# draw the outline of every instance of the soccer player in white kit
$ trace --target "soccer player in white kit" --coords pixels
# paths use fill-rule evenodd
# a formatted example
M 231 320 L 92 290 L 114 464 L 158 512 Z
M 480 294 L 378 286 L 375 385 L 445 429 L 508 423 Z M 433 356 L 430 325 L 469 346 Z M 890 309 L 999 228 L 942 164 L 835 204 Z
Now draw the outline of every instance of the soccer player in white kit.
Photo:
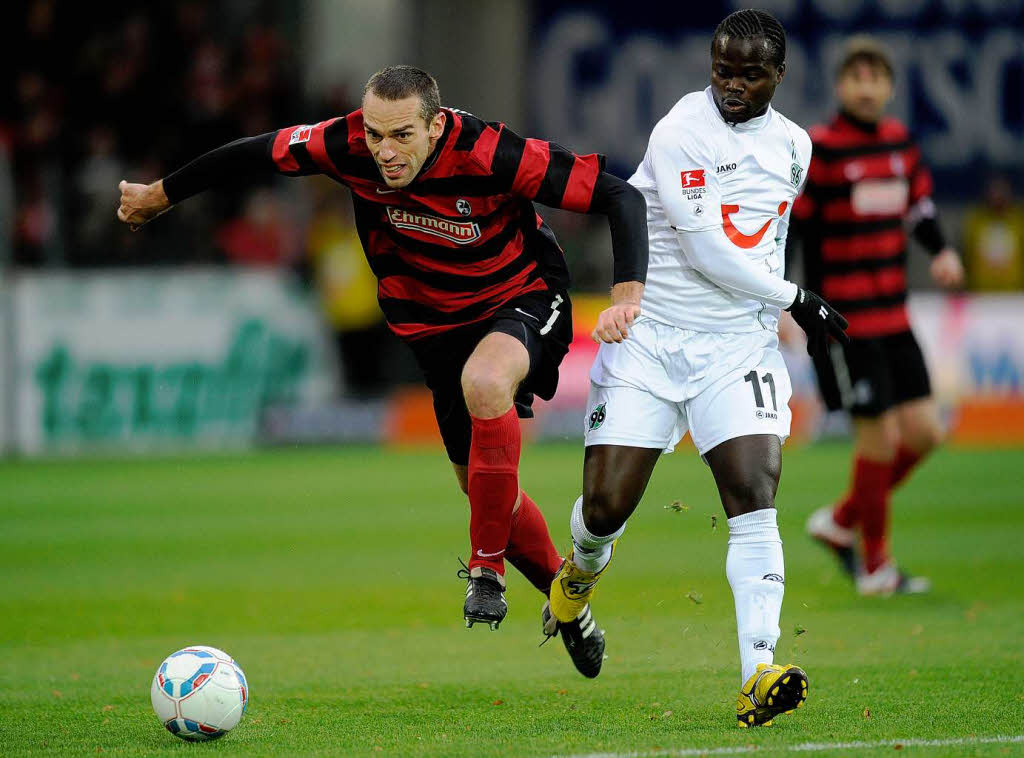
M 629 181 L 644 194 L 648 208 L 650 264 L 640 312 L 623 340 L 621 330 L 597 328 L 594 335 L 602 344 L 591 371 L 583 491 L 570 516 L 573 548 L 552 584 L 545 631 L 577 619 L 590 630 L 588 601 L 662 453 L 670 452 L 687 431 L 715 477 L 730 529 L 726 571 L 735 599 L 741 667 L 741 687 L 735 712 L 742 727 L 770 724 L 775 715 L 802 706 L 807 694 L 807 674 L 795 665 L 774 665 L 785 573 L 774 500 L 781 471 L 781 445 L 790 432 L 790 379 L 778 346 L 777 325 L 781 309 L 787 309 L 808 335 L 808 351 L 825 351 L 829 336 L 844 340 L 846 321 L 818 296 L 783 279 L 785 242 L 792 203 L 801 189 L 812 154 L 808 133 L 769 106 L 785 71 L 785 33 L 777 20 L 764 11 L 742 10 L 724 18 L 712 38 L 711 87 L 684 96 L 654 128 L 645 158 Z

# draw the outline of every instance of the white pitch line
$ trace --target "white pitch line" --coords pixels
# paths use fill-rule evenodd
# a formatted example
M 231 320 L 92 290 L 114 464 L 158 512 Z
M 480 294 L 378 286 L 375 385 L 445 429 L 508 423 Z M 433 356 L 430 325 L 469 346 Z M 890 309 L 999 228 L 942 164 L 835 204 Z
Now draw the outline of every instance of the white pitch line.
M 764 745 L 726 746 L 706 748 L 661 749 L 644 751 L 591 753 L 566 756 L 561 758 L 670 758 L 686 756 L 753 754 L 761 751 L 782 752 L 818 752 L 831 750 L 892 748 L 897 745 L 905 747 L 941 747 L 965 745 L 1024 743 L 1024 735 L 1005 735 L 988 737 L 968 737 L 941 739 L 920 739 L 914 738 L 877 741 L 872 742 L 860 741 L 825 743 L 805 743 L 787 746 L 777 745 Z

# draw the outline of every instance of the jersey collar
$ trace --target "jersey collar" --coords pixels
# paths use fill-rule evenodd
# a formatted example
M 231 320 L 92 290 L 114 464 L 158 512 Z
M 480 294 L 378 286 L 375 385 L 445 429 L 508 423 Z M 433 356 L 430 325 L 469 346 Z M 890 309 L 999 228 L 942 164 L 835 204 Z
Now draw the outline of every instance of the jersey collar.
M 737 123 L 728 122 L 723 117 L 714 101 L 713 93 L 709 85 L 705 90 L 706 99 L 708 106 L 716 119 L 720 122 L 727 125 L 731 130 L 739 132 L 750 133 L 758 132 L 767 126 L 773 117 L 774 111 L 770 104 L 764 114 L 751 119 L 745 122 Z

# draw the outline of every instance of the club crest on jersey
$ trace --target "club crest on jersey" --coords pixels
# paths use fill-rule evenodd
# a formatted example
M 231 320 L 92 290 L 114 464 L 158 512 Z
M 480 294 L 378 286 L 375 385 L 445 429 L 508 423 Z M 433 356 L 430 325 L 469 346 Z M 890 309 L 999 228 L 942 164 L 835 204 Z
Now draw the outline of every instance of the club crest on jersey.
M 463 198 L 458 198 L 455 204 L 456 210 L 463 216 L 469 216 L 472 212 L 472 208 L 469 202 Z
M 426 214 L 414 213 L 401 208 L 389 207 L 387 213 L 389 220 L 396 228 L 409 230 L 435 236 L 460 245 L 469 244 L 478 240 L 482 235 L 478 224 L 474 222 L 458 222 Z
M 603 423 L 606 417 L 606 403 L 601 403 L 593 410 L 589 417 L 588 427 L 588 431 L 593 431 L 599 428 Z
M 799 164 L 794 162 L 791 166 L 791 184 L 795 187 L 799 187 L 803 172 L 803 168 Z
M 296 128 L 292 133 L 289 140 L 289 145 L 291 145 L 308 142 L 311 137 L 311 132 L 315 125 L 304 125 Z

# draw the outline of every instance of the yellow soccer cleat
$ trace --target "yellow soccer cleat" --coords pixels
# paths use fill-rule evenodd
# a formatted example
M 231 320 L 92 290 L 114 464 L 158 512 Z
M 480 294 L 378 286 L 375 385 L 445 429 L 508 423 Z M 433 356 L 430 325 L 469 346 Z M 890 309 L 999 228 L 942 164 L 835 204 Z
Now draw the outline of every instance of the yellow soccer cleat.
M 737 699 L 736 712 L 738 726 L 742 728 L 771 725 L 773 718 L 781 713 L 789 713 L 803 705 L 806 699 L 808 690 L 808 681 L 806 673 L 800 668 L 791 664 L 785 665 L 761 663 L 757 665 L 756 671 L 742 687 Z
M 611 559 L 600 572 L 586 572 L 576 566 L 573 561 L 574 550 L 571 550 L 553 579 L 550 590 L 550 611 L 560 623 L 570 623 L 577 619 L 592 598 L 597 581 L 611 563 Z M 617 543 L 612 542 L 612 557 Z

